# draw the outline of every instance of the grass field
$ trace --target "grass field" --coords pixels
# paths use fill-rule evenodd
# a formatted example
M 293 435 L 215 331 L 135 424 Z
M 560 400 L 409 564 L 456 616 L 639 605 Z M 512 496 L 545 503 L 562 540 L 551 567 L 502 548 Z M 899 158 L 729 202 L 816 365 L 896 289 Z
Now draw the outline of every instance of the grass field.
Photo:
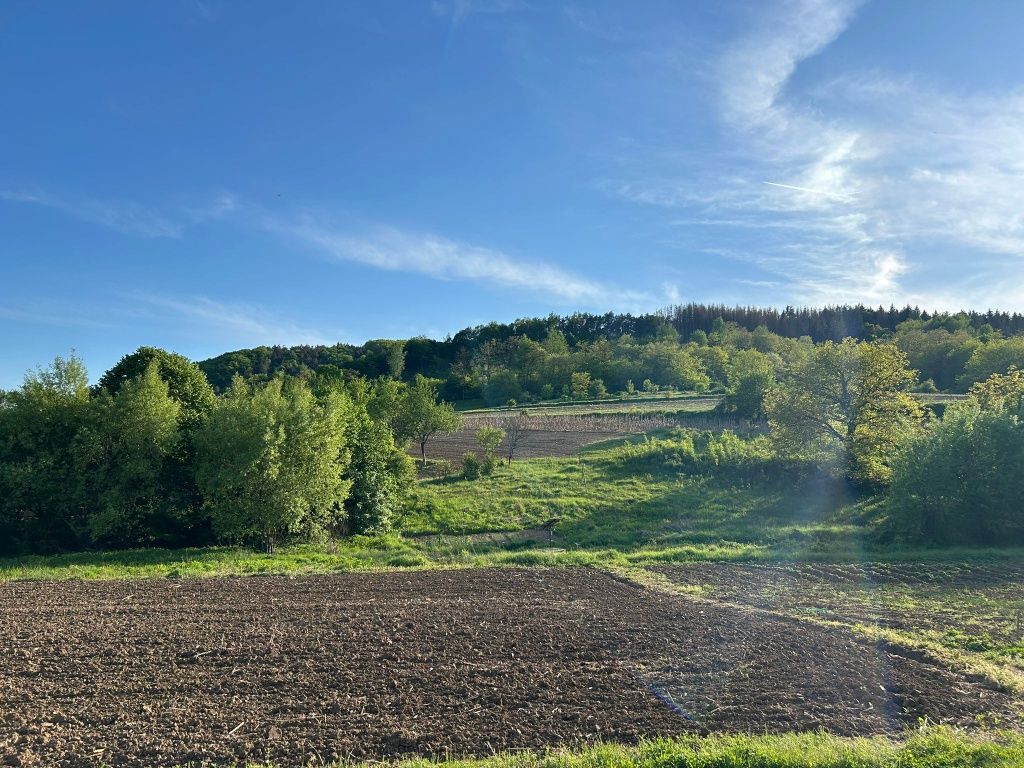
M 432 761 L 424 759 L 401 761 L 397 768 L 565 768 L 756 768 L 1016 768 L 1024 763 L 1024 740 L 1018 734 L 994 733 L 984 736 L 971 736 L 946 728 L 927 728 L 910 734 L 904 739 L 876 738 L 844 739 L 826 734 L 742 735 L 691 737 L 647 741 L 635 746 L 603 744 L 582 749 L 511 753 L 475 760 Z M 337 763 L 337 767 L 358 768 L 350 762 Z M 269 764 L 257 768 L 276 768 Z
M 611 548 L 625 552 L 639 549 L 713 546 L 740 549 L 748 554 L 804 556 L 811 552 L 845 551 L 859 546 L 860 528 L 844 519 L 856 501 L 842 485 L 814 480 L 800 486 L 783 479 L 738 480 L 725 474 L 693 474 L 668 468 L 639 465 L 623 455 L 620 439 L 587 446 L 577 456 L 514 462 L 510 467 L 499 467 L 493 476 L 469 482 L 455 477 L 422 482 L 401 527 L 409 534 L 467 534 L 528 529 L 555 517 L 561 520 L 556 529 L 561 548 Z

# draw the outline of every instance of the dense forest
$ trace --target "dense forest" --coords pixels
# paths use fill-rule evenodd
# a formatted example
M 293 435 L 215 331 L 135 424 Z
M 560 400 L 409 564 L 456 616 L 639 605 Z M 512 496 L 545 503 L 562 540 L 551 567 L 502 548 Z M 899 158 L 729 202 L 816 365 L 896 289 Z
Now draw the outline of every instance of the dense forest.
M 828 307 L 821 309 L 769 309 L 690 304 L 647 315 L 620 314 L 552 316 L 467 328 L 442 341 L 419 337 L 406 340 L 374 340 L 362 345 L 264 347 L 230 352 L 199 363 L 217 392 L 226 390 L 235 374 L 263 381 L 281 372 L 291 376 L 392 377 L 409 381 L 419 374 L 440 380 L 442 397 L 454 401 L 481 399 L 490 405 L 548 399 L 593 397 L 657 387 L 685 391 L 728 390 L 727 349 L 753 349 L 771 356 L 777 370 L 803 355 L 817 343 L 851 338 L 868 341 L 891 340 L 907 354 L 924 390 L 964 392 L 973 384 L 1012 365 L 1024 366 L 1024 315 L 994 312 L 932 314 L 913 308 Z

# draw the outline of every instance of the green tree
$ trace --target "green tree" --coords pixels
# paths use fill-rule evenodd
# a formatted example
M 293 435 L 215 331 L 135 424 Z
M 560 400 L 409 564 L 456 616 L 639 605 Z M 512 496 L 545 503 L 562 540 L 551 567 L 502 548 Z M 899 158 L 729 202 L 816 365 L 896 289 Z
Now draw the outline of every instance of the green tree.
M 505 369 L 500 369 L 490 374 L 482 390 L 483 398 L 488 405 L 494 405 L 506 403 L 509 399 L 520 399 L 523 395 L 523 390 L 519 383 L 517 375 L 512 371 Z
M 958 381 L 961 390 L 967 390 L 971 384 L 982 381 L 994 374 L 1004 374 L 1012 368 L 1024 369 L 1024 336 L 1016 336 L 1006 339 L 995 339 L 974 349 Z
M 57 357 L 49 367 L 27 374 L 20 389 L 6 393 L 0 411 L 0 550 L 47 551 L 79 547 L 88 543 L 88 500 L 82 493 L 74 446 L 75 437 L 89 417 L 88 374 L 82 362 L 72 353 L 67 359 Z
M 989 411 L 1000 411 L 1024 417 L 1024 371 L 1012 366 L 1005 374 L 994 374 L 984 381 L 974 384 L 969 391 L 971 398 L 977 401 L 982 410 Z
M 127 355 L 101 377 L 97 388 L 116 396 L 125 384 L 139 379 L 154 364 L 159 376 L 167 385 L 169 396 L 179 404 L 178 421 L 182 436 L 165 465 L 165 492 L 168 496 L 166 507 L 175 509 L 180 518 L 177 525 L 180 535 L 178 540 L 162 538 L 172 532 L 170 528 L 160 534 L 161 541 L 168 544 L 202 544 L 209 537 L 208 518 L 201 510 L 201 499 L 195 480 L 192 434 L 213 409 L 216 397 L 206 375 L 200 367 L 183 356 L 153 347 L 140 347 L 136 352 Z
M 477 442 L 484 451 L 485 456 L 493 456 L 500 445 L 506 436 L 505 430 L 499 427 L 489 426 L 484 426 L 476 431 L 475 436 Z
M 1001 407 L 989 408 L 973 397 L 969 402 L 950 407 L 941 421 L 933 422 L 927 430 L 914 439 L 898 454 L 893 467 L 893 478 L 886 502 L 887 519 L 883 530 L 889 535 L 912 542 L 945 545 L 1024 545 L 1024 490 L 1019 479 L 1024 475 L 1024 424 L 1018 411 L 1009 411 Z
M 544 349 L 551 355 L 567 355 L 570 351 L 565 335 L 561 331 L 556 328 L 551 328 L 548 332 L 543 342 Z
M 426 445 L 434 435 L 456 432 L 461 424 L 461 419 L 450 403 L 438 402 L 438 383 L 421 375 L 417 375 L 414 380 L 406 389 L 399 405 L 396 434 L 402 439 L 414 441 L 420 450 L 422 466 L 426 467 Z
M 184 356 L 153 347 L 141 347 L 135 352 L 124 357 L 101 377 L 98 386 L 114 395 L 127 383 L 143 376 L 152 363 L 156 363 L 159 376 L 167 384 L 170 396 L 181 405 L 179 417 L 182 425 L 187 431 L 197 424 L 213 409 L 215 396 L 212 388 L 201 368 Z
M 591 375 L 587 372 L 573 372 L 571 376 L 569 392 L 571 397 L 575 399 L 585 399 L 589 394 L 591 383 Z
M 346 476 L 351 456 L 346 443 L 346 425 L 352 405 L 341 393 L 332 393 L 318 403 L 305 383 L 276 378 L 263 386 L 253 386 L 236 377 L 230 390 L 217 403 L 208 420 L 199 429 L 195 439 L 197 480 L 218 537 L 237 541 L 260 536 L 270 552 L 285 535 L 301 533 L 315 538 L 344 519 L 344 504 L 352 481 Z
M 376 380 L 368 386 L 366 407 L 371 418 L 388 423 L 393 432 L 397 430 L 402 407 L 402 400 L 405 390 L 405 385 L 393 379 L 384 378 Z M 356 380 L 352 385 L 361 386 L 357 382 L 366 380 Z
M 389 530 L 402 505 L 415 474 L 411 466 L 411 460 L 404 451 L 397 449 L 391 429 L 386 422 L 372 419 L 363 407 L 357 405 L 348 423 L 347 441 L 351 448 L 351 461 L 345 473 L 346 480 L 351 483 L 351 490 L 345 503 L 350 531 L 357 534 L 376 534 Z
M 790 379 L 771 390 L 764 400 L 776 451 L 787 457 L 825 462 L 842 468 L 850 478 L 872 483 L 885 482 L 891 476 L 890 461 L 897 449 L 918 426 L 922 417 L 922 408 L 908 393 L 916 379 L 915 372 L 907 368 L 905 355 L 892 344 L 858 342 L 848 339 L 840 343 L 827 342 L 817 348 L 807 361 L 793 370 Z
M 737 351 L 732 354 L 726 367 L 728 388 L 724 403 L 727 409 L 745 417 L 760 417 L 763 413 L 764 396 L 775 384 L 775 368 L 770 357 L 755 349 Z
M 158 363 L 154 359 L 138 378 L 123 383 L 113 398 L 105 390 L 90 403 L 91 417 L 88 426 L 79 431 L 74 443 L 80 477 L 91 486 L 89 527 L 92 540 L 105 546 L 125 547 L 167 542 L 167 536 L 173 534 L 180 518 L 173 506 L 177 496 L 167 488 L 168 463 L 177 451 L 182 438 L 179 427 L 181 404 L 170 396 L 168 385 L 159 375 Z

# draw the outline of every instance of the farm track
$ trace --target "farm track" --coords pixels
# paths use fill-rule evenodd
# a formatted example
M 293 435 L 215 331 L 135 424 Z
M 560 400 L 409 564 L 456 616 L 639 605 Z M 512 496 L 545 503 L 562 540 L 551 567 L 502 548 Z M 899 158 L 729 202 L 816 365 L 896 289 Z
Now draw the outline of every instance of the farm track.
M 285 766 L 338 757 L 383 758 L 411 754 L 481 755 L 506 750 L 708 731 L 790 731 L 822 728 L 846 735 L 897 732 L 923 718 L 971 727 L 980 713 L 993 712 L 1007 723 L 1019 723 L 1013 698 L 892 646 L 868 643 L 847 632 L 783 618 L 775 618 L 643 589 L 590 569 L 435 571 L 330 576 L 5 584 L 0 589 L 0 762 L 21 766 L 167 765 L 189 761 L 277 760 Z

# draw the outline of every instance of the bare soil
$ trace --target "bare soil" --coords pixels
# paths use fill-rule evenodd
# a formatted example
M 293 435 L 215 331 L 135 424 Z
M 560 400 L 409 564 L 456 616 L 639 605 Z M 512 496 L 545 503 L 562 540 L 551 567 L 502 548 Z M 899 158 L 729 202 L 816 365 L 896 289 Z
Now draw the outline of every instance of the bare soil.
M 0 763 L 49 766 L 146 765 L 274 759 L 287 766 L 345 757 L 384 758 L 406 755 L 484 755 L 495 751 L 709 731 L 756 732 L 825 729 L 842 734 L 885 733 L 915 725 L 920 717 L 971 727 L 980 713 L 995 712 L 1005 723 L 1019 723 L 1014 699 L 904 649 L 865 642 L 844 631 L 645 590 L 592 569 L 436 571 L 328 576 L 3 584 L 0 591 Z
M 527 431 L 516 451 L 515 459 L 575 456 L 582 447 L 598 442 L 628 437 L 628 433 L 615 433 L 595 431 L 561 431 L 540 429 Z M 483 454 L 476 439 L 474 430 L 464 429 L 452 434 L 435 436 L 427 446 L 427 454 L 429 459 L 445 459 L 455 462 L 460 461 L 466 453 Z M 419 458 L 418 446 L 412 446 L 409 454 Z M 496 454 L 502 458 L 503 445 Z

